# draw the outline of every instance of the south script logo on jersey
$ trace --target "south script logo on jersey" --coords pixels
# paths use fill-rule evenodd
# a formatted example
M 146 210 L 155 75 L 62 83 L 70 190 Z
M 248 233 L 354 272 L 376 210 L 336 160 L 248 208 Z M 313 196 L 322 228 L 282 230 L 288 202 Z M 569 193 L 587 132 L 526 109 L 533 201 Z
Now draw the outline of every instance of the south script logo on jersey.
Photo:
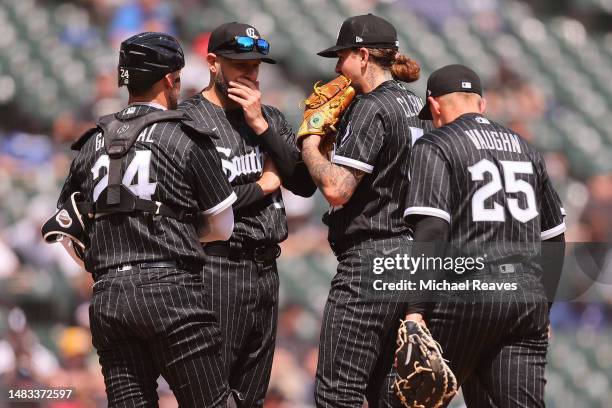
M 231 157 L 231 149 L 218 146 L 216 149 L 222 155 L 221 160 L 223 169 L 228 178 L 228 182 L 232 182 L 237 176 L 256 173 L 260 173 L 262 170 L 264 157 L 258 146 L 255 146 L 254 150 L 247 154 Z

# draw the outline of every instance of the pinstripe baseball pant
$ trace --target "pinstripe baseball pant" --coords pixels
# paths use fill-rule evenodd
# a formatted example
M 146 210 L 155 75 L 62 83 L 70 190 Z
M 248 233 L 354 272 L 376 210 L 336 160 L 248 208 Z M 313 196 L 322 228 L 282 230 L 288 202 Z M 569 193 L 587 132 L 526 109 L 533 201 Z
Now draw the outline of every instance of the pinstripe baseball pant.
M 535 275 L 523 274 L 516 277 L 508 278 L 508 282 L 518 282 L 518 290 L 502 294 L 474 293 L 450 296 L 437 304 L 432 312 L 427 314 L 427 323 L 434 338 L 441 344 L 445 357 L 463 389 L 466 405 L 470 408 L 496 407 L 503 408 L 525 408 L 544 407 L 544 388 L 546 381 L 544 376 L 548 343 L 548 306 L 546 298 Z
M 199 273 L 189 272 L 169 267 L 148 268 L 133 266 L 129 268 L 112 268 L 96 279 L 89 311 L 93 343 L 97 351 L 105 380 L 109 407 L 157 407 L 157 379 L 160 374 L 167 380 L 181 407 L 225 407 L 229 389 L 223 375 L 223 365 L 221 359 L 221 334 L 215 316 L 206 301 Z
M 391 407 L 400 407 L 399 401 L 393 393 L 391 388 L 394 378 L 393 364 L 396 338 L 400 320 L 403 316 L 403 303 L 388 301 L 375 302 L 365 300 L 366 296 L 361 285 L 364 274 L 372 274 L 372 259 L 377 256 L 385 256 L 409 245 L 405 237 L 399 237 L 380 241 L 368 241 L 338 254 L 339 265 L 331 286 L 324 312 L 321 331 L 318 363 L 315 387 L 315 401 L 318 408 L 361 408 L 366 398 L 370 408 Z
M 240 392 L 241 408 L 262 407 L 270 379 L 276 336 L 278 313 L 278 298 L 279 282 L 276 263 L 274 260 L 259 263 L 252 260 L 226 258 L 208 254 L 203 269 L 203 280 L 206 292 L 210 297 L 211 305 L 218 319 L 224 339 L 223 356 L 230 389 Z

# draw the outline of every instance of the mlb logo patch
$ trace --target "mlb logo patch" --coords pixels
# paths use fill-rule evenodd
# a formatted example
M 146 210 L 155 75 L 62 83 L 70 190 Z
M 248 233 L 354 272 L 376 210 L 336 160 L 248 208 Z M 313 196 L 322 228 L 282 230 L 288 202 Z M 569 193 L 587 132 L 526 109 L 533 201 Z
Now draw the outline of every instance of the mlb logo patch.
M 126 108 L 125 114 L 127 115 L 135 113 L 136 109 L 135 107 L 131 107 L 127 109 Z
M 463 89 L 471 89 L 472 87 L 472 83 L 470 82 L 462 82 L 462 84 L 461 85 Z

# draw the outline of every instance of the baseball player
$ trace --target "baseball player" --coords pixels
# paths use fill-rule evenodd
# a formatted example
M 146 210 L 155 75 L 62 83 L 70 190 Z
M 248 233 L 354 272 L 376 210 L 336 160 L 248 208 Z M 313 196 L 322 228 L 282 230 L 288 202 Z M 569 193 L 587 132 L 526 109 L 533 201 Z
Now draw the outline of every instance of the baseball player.
M 182 112 L 167 110 L 176 108 L 184 57 L 181 47 L 173 37 L 160 33 L 147 32 L 128 38 L 121 45 L 118 69 L 120 86 L 128 86 L 130 104 L 118 113 L 100 118 L 96 127 L 85 133 L 73 146 L 77 152 L 58 202 L 59 211 L 43 226 L 43 235 L 50 243 L 60 239 L 67 248 L 93 274 L 94 282 L 90 311 L 92 338 L 100 360 L 110 407 L 157 406 L 156 380 L 160 374 L 167 380 L 180 405 L 186 407 L 216 407 L 235 406 L 225 377 L 221 356 L 222 337 L 215 315 L 205 294 L 200 273 L 204 255 L 200 242 L 230 238 L 233 226 L 232 203 L 237 199 L 221 169 L 221 163 L 207 129 L 199 128 Z
M 461 277 L 452 271 L 444 276 L 446 280 L 477 279 L 509 285 L 495 291 L 441 292 L 433 305 L 423 303 L 409 304 L 407 319 L 426 322 L 434 339 L 440 343 L 459 384 L 467 385 L 466 401 L 468 406 L 486 406 L 509 407 L 544 407 L 544 373 L 548 343 L 549 305 L 541 280 L 542 269 L 538 259 L 541 241 L 558 242 L 557 252 L 544 272 L 561 271 L 565 224 L 560 200 L 548 178 L 542 156 L 516 133 L 486 118 L 483 114 L 485 107 L 480 79 L 474 71 L 462 65 L 448 65 L 434 72 L 427 81 L 427 101 L 418 118 L 432 120 L 436 129 L 417 140 L 413 150 L 405 216 L 417 242 L 450 242 L 453 248 L 462 250 L 464 255 L 479 256 L 486 260 L 483 269 L 474 272 L 468 277 Z
M 217 27 L 210 36 L 207 59 L 211 76 L 210 83 L 203 91 L 181 103 L 180 108 L 216 135 L 215 144 L 227 177 L 238 197 L 234 207 L 235 225 L 233 234 L 229 241 L 208 243 L 203 249 L 207 256 L 203 269 L 203 279 L 224 335 L 224 355 L 229 383 L 241 400 L 241 407 L 262 407 L 269 381 L 276 336 L 278 308 L 278 274 L 275 260 L 280 254 L 278 243 L 286 239 L 288 233 L 284 206 L 279 188 L 281 184 L 296 194 L 307 197 L 313 194 L 316 189 L 295 145 L 295 135 L 279 110 L 262 104 L 257 77 L 261 62 L 276 63 L 269 55 L 270 46 L 255 27 L 244 23 L 232 22 Z
M 398 41 L 395 28 L 383 18 L 368 14 L 348 18 L 341 26 L 336 45 L 317 54 L 323 57 L 338 58 L 336 72 L 350 79 L 357 95 L 341 119 L 330 160 L 320 152 L 322 137 L 315 134 L 305 135 L 302 144 L 302 156 L 316 184 L 332 207 L 322 220 L 329 226 L 329 242 L 339 261 L 337 273 L 333 279 L 323 316 L 315 391 L 316 407 L 361 407 L 365 397 L 371 407 L 396 406 L 397 402 L 391 391 L 394 340 L 402 313 L 398 303 L 367 302 L 360 286 L 362 276 L 371 272 L 372 258 L 408 246 L 408 230 L 402 219 L 404 209 L 402 196 L 408 189 L 408 164 L 412 143 L 430 126 L 416 117 L 423 103 L 399 81 L 412 82 L 419 78 L 419 66 L 398 51 Z

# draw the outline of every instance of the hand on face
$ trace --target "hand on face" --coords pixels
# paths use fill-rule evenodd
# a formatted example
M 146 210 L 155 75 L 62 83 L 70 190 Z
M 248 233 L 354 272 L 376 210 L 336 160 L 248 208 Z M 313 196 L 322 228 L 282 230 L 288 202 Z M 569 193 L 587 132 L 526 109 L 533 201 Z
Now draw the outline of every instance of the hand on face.
M 261 106 L 261 94 L 258 81 L 252 81 L 244 77 L 240 77 L 233 81 L 229 81 L 228 98 L 234 101 L 242 107 L 247 125 L 252 128 L 254 132 L 258 135 L 262 134 L 268 127 L 268 123 L 263 116 Z

